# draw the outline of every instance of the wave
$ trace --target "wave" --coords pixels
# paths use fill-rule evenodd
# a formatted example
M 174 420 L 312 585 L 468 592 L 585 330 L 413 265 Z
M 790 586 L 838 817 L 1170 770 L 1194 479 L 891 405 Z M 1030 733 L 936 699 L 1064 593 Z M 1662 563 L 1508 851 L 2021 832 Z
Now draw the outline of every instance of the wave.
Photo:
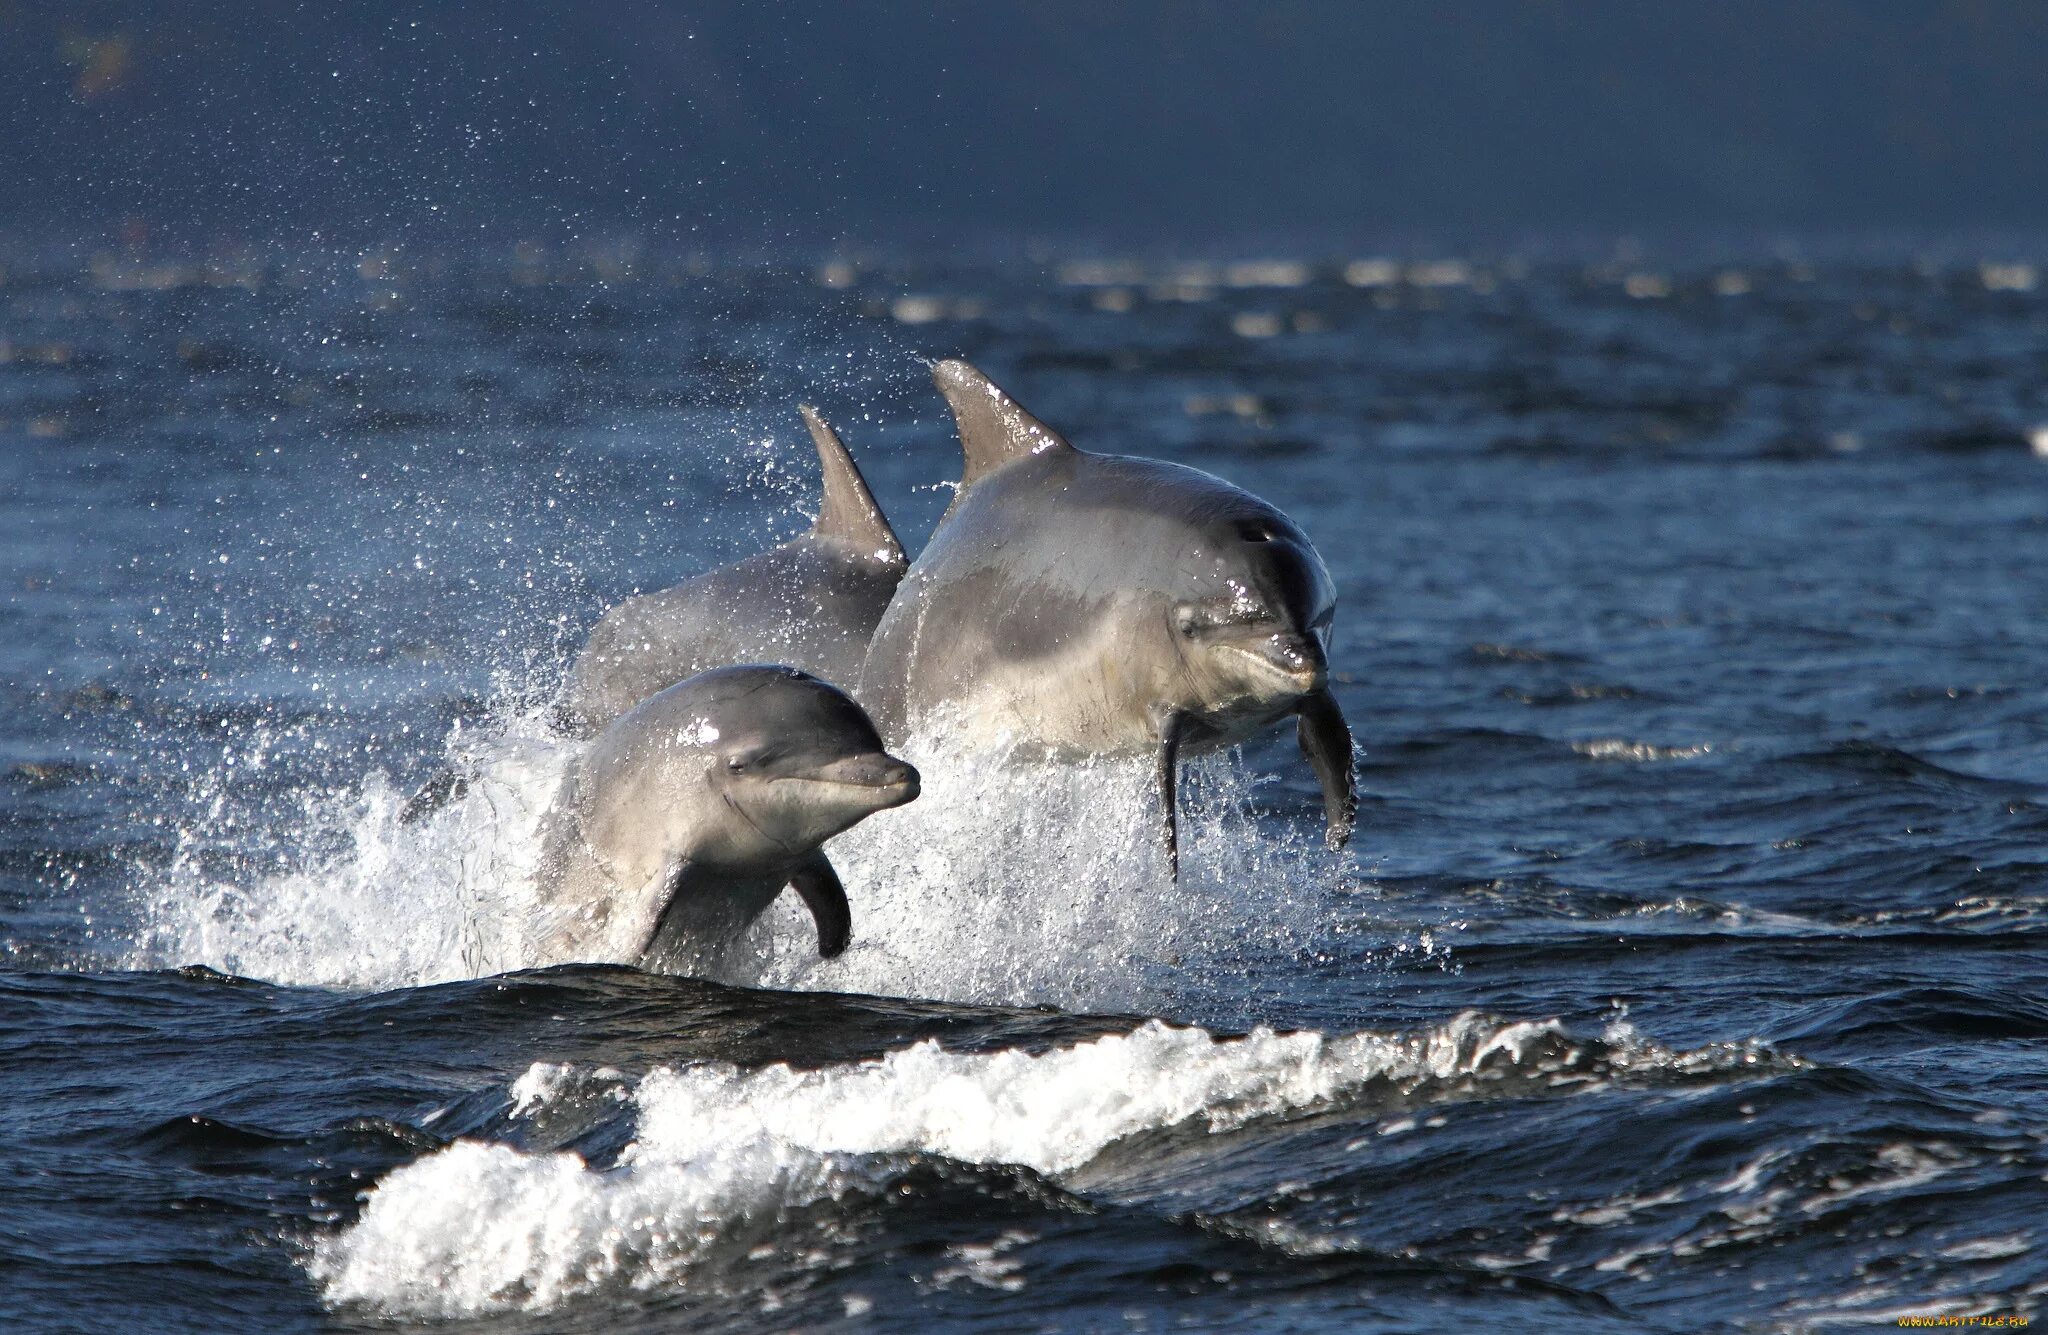
M 531 1124 L 565 1108 L 615 1108 L 632 1122 L 631 1139 L 609 1164 L 594 1164 L 575 1151 L 532 1152 L 501 1143 L 465 1139 L 393 1172 L 370 1191 L 357 1221 L 314 1242 L 307 1265 L 327 1301 L 407 1316 L 448 1317 L 556 1307 L 593 1290 L 674 1286 L 695 1268 L 769 1242 L 792 1213 L 826 1200 L 884 1196 L 918 1156 L 1025 1169 L 1060 1182 L 1130 1136 L 1170 1132 L 1203 1140 L 1270 1118 L 1323 1111 L 1376 1087 L 1403 1099 L 1453 1096 L 1475 1081 L 1531 1081 L 1530 1089 L 1580 1092 L 1626 1076 L 1685 1081 L 1800 1065 L 1755 1044 L 1718 1044 L 1686 1053 L 1659 1048 L 1619 1025 L 1603 1040 L 1573 1040 L 1557 1021 L 1506 1021 L 1468 1012 L 1434 1028 L 1406 1034 L 1255 1031 L 1235 1040 L 1151 1020 L 1135 1029 L 1048 1051 L 953 1052 L 930 1039 L 871 1060 L 800 1071 L 781 1064 L 750 1069 L 712 1062 L 654 1069 L 634 1083 L 618 1072 L 536 1063 L 512 1085 L 513 1119 Z

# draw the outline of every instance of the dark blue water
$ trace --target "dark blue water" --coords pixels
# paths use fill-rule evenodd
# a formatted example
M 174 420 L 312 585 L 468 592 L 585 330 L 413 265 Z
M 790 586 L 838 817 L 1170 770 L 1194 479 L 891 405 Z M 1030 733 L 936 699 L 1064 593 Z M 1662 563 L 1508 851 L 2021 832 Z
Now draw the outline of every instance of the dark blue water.
M 1955 260 L 1386 266 L 1176 266 L 764 269 L 596 250 L 480 257 L 13 258 L 0 307 L 0 1323 L 18 1329 L 782 1329 L 1822 1330 L 1924 1314 L 2036 1314 L 2048 1289 L 2048 685 L 2048 308 L 2028 273 Z M 753 990 L 533 958 L 516 932 L 535 825 L 569 751 L 540 722 L 567 655 L 609 601 L 752 551 L 799 527 L 814 484 L 794 402 L 809 398 L 839 424 L 913 550 L 943 508 L 958 453 L 918 355 L 966 354 L 1083 446 L 1189 461 L 1253 489 L 1300 519 L 1340 584 L 1334 664 L 1361 750 L 1361 828 L 1348 861 L 1318 853 L 1315 786 L 1283 735 L 1198 774 L 1183 885 L 1146 863 L 1141 778 L 1113 766 L 1015 779 L 942 754 L 923 800 L 844 836 L 857 946 L 832 967 L 785 948 L 801 920 L 774 923 Z M 396 808 L 453 755 L 485 773 L 470 797 L 416 828 Z

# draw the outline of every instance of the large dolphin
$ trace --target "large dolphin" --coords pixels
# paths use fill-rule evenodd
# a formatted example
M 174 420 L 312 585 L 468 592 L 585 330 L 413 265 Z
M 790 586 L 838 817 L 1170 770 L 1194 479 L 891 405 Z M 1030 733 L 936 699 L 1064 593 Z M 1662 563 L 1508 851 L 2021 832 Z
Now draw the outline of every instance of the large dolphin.
M 561 712 L 564 721 L 576 732 L 592 732 L 657 691 L 705 669 L 741 663 L 788 663 L 849 688 L 857 680 L 868 641 L 907 566 L 906 555 L 839 436 L 808 405 L 800 408 L 815 444 L 824 477 L 818 518 L 807 533 L 746 560 L 698 576 L 670 589 L 628 599 L 609 610 L 598 623 L 572 668 Z
M 1296 716 L 1299 743 L 1321 782 L 1331 846 L 1348 839 L 1356 804 L 1350 730 L 1328 685 L 1327 650 L 1336 594 L 1327 570 L 1303 531 L 1275 507 L 1208 473 L 1158 460 L 1088 453 L 1074 447 L 964 361 L 948 360 L 933 370 L 958 424 L 965 460 L 960 490 L 881 619 L 866 658 L 858 694 L 889 739 L 899 743 L 928 723 L 981 745 L 1026 745 L 1053 754 L 1147 753 L 1155 756 L 1169 865 L 1177 868 L 1177 763 L 1181 755 L 1235 744 L 1290 716 Z
M 577 762 L 548 817 L 538 883 L 549 922 L 547 948 L 550 958 L 631 963 L 671 972 L 700 973 L 717 966 L 722 952 L 789 886 L 796 890 L 816 922 L 820 955 L 837 956 L 847 945 L 851 915 L 842 886 L 820 845 L 870 815 L 916 798 L 920 780 L 915 768 L 887 754 L 867 714 L 839 689 L 790 667 L 749 665 L 712 670 L 663 690 L 613 722 Z

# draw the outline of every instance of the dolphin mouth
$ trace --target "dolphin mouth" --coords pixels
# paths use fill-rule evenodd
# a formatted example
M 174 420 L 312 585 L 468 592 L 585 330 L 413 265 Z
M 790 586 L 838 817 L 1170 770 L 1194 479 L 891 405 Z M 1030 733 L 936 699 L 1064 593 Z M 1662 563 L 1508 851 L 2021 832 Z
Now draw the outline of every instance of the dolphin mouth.
M 1308 696 L 1324 689 L 1329 681 L 1327 661 L 1319 643 L 1311 636 L 1282 633 L 1219 641 L 1212 646 L 1215 650 L 1231 655 L 1234 662 L 1249 671 L 1251 679 L 1277 688 L 1277 693 L 1295 696 Z
M 851 757 L 830 763 L 811 773 L 784 776 L 781 781 L 858 791 L 869 795 L 868 801 L 878 810 L 901 806 L 917 798 L 921 791 L 921 777 L 917 769 L 906 762 L 882 754 Z

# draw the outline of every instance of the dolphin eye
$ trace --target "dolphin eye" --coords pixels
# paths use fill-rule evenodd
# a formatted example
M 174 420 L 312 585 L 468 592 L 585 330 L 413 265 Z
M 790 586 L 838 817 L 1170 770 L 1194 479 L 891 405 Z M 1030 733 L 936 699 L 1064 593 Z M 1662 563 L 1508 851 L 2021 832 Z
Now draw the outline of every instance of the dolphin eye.
M 738 774 L 760 769 L 773 763 L 780 753 L 774 747 L 758 747 L 729 754 L 725 759 L 726 768 L 731 773 Z
M 1272 541 L 1276 535 L 1267 521 L 1254 519 L 1239 522 L 1236 527 L 1240 537 L 1248 543 L 1258 544 Z
M 1185 606 L 1175 608 L 1173 619 L 1177 631 L 1184 637 L 1193 638 L 1197 635 L 1203 624 L 1202 619 L 1195 609 Z

